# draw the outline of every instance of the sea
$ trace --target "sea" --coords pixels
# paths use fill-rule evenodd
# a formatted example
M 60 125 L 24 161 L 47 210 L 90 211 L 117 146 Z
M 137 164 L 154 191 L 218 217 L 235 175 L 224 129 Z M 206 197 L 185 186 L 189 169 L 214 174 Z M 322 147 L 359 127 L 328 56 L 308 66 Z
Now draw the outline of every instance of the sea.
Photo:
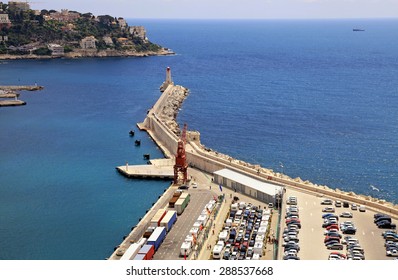
M 162 158 L 162 153 L 145 132 L 139 132 L 135 125 L 144 119 L 147 111 L 160 96 L 159 87 L 164 80 L 166 67 L 171 66 L 174 83 L 189 87 L 190 93 L 178 115 L 178 123 L 187 123 L 188 129 L 200 131 L 202 143 L 207 147 L 233 157 L 318 184 L 379 198 L 398 203 L 398 54 L 398 19 L 306 20 L 151 20 L 129 19 L 129 25 L 145 25 L 150 40 L 174 51 L 177 55 L 161 57 L 0 61 L 0 84 L 37 84 L 45 86 L 41 92 L 21 92 L 21 99 L 28 103 L 24 107 L 0 107 L 0 260 L 100 260 L 109 257 L 117 246 L 171 183 L 166 181 L 126 179 L 114 169 L 118 165 L 147 164 L 142 155 L 150 154 L 152 158 Z M 141 139 L 141 147 L 134 146 L 135 139 Z M 127 134 L 132 128 L 136 131 L 134 138 Z M 353 32 L 353 28 L 363 28 L 363 32 Z

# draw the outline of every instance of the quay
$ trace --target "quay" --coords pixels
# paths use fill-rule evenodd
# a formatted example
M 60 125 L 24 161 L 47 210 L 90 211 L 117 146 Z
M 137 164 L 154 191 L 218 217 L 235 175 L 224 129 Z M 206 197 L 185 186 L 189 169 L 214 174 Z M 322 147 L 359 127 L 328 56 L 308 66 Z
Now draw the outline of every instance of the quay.
M 131 166 L 126 163 L 127 165 L 115 167 L 119 172 L 125 176 L 131 178 L 142 178 L 165 179 L 171 179 L 174 177 L 173 166 L 174 164 L 172 160 L 166 159 L 160 159 L 156 160 L 150 160 L 150 164 L 146 165 L 135 165 Z
M 286 196 L 293 195 L 299 198 L 300 208 L 304 216 L 300 213 L 300 218 L 307 227 L 302 230 L 303 244 L 300 240 L 300 246 L 308 250 L 302 254 L 302 259 L 325 259 L 327 251 L 317 254 L 317 250 L 311 247 L 316 233 L 316 242 L 322 246 L 323 232 L 319 220 L 322 213 L 320 201 L 326 198 L 364 205 L 367 210 L 366 214 L 358 213 L 355 219 L 362 228 L 361 245 L 373 251 L 374 238 L 380 234 L 381 230 L 368 230 L 368 223 L 372 218 L 373 213 L 380 212 L 385 213 L 396 219 L 398 218 L 398 206 L 380 199 L 330 188 L 297 178 L 291 178 L 283 174 L 224 155 L 202 145 L 200 141 L 200 133 L 196 131 L 186 131 L 186 141 L 185 148 L 186 158 L 189 165 L 188 171 L 191 177 L 197 185 L 197 189 L 193 189 L 191 180 L 189 192 L 193 194 L 197 191 L 202 192 L 202 196 L 207 195 L 226 195 L 224 200 L 220 202 L 220 214 L 214 218 L 213 235 L 207 236 L 204 244 L 215 245 L 218 234 L 223 228 L 224 220 L 229 210 L 233 196 L 238 196 L 246 201 L 252 201 L 265 209 L 268 205 L 256 189 L 244 188 L 237 189 L 235 183 L 226 183 L 224 178 L 223 191 L 216 181 L 219 171 L 226 169 L 265 183 L 275 186 L 275 194 L 277 187 L 282 186 Z M 160 171 L 156 174 L 155 170 L 164 167 L 172 171 L 175 160 L 175 155 L 182 132 L 176 121 L 176 117 L 184 100 L 188 95 L 188 90 L 181 86 L 174 85 L 168 72 L 165 81 L 161 87 L 162 93 L 153 107 L 149 110 L 145 120 L 137 125 L 141 130 L 145 130 L 164 153 L 166 159 L 152 160 L 150 167 L 136 166 L 120 166 L 116 168 L 126 177 L 134 177 L 144 173 L 145 168 L 149 168 L 154 176 L 163 176 Z M 179 186 L 172 184 L 140 221 L 127 237 L 116 249 L 109 259 L 118 260 L 123 253 L 131 244 L 140 240 L 151 219 L 159 208 L 167 209 L 167 203 Z M 274 234 L 280 245 L 283 241 L 280 232 L 283 228 L 281 219 L 284 215 L 285 202 L 283 198 L 278 211 L 274 211 L 274 215 L 269 233 Z M 282 246 L 266 244 L 265 255 L 260 259 L 281 259 Z M 189 259 L 211 259 L 211 253 L 203 246 L 195 250 Z M 369 255 L 371 259 L 384 259 L 383 252 L 377 250 Z M 165 246 L 169 248 L 182 245 L 172 239 Z M 204 231 L 209 230 L 207 224 Z M 171 231 L 171 235 L 179 234 Z M 179 259 L 175 255 L 172 259 Z M 171 259 L 167 257 L 163 259 Z

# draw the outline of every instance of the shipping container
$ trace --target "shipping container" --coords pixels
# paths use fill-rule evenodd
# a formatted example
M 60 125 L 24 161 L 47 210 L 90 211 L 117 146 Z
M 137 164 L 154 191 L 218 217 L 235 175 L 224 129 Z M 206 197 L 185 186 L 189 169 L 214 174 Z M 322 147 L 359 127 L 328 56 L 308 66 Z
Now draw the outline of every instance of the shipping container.
M 155 251 L 157 251 L 164 239 L 166 235 L 166 228 L 164 227 L 157 227 L 149 238 L 148 237 L 147 244 L 149 245 L 153 245 L 155 249 Z
M 155 252 L 155 249 L 153 245 L 152 245 L 147 244 L 143 246 L 138 253 L 138 255 L 144 255 L 144 260 L 150 260 L 152 259 Z
M 150 222 L 150 225 L 154 227 L 156 227 L 160 226 L 160 222 L 163 217 L 165 216 L 166 212 L 167 211 L 163 209 L 159 209 L 153 217 Z
M 167 232 L 169 232 L 173 226 L 177 219 L 177 212 L 175 211 L 167 211 L 166 215 L 163 218 L 160 222 L 160 226 L 162 226 L 166 228 Z
M 141 249 L 141 245 L 138 243 L 135 243 L 131 244 L 120 259 L 121 260 L 130 260 L 134 259 L 134 258 L 137 254 L 140 249 Z

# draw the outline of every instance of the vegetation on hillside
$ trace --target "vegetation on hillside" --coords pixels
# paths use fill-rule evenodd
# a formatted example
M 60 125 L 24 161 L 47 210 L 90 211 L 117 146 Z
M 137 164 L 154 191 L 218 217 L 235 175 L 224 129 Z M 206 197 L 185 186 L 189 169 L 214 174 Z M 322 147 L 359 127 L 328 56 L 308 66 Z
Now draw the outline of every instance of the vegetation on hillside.
M 23 54 L 27 51 L 21 46 L 34 45 L 38 47 L 34 49 L 36 54 L 46 54 L 49 52 L 44 50 L 50 42 L 61 45 L 65 47 L 65 52 L 71 52 L 75 48 L 80 48 L 80 41 L 87 36 L 94 36 L 96 39 L 96 46 L 98 50 L 112 49 L 117 50 L 131 50 L 139 52 L 150 51 L 157 51 L 162 48 L 158 45 L 154 44 L 143 38 L 132 36 L 128 26 L 121 26 L 118 19 L 109 15 L 95 16 L 90 13 L 83 14 L 73 11 L 69 11 L 70 14 L 77 14 L 76 19 L 65 21 L 51 19 L 51 15 L 57 11 L 51 10 L 42 10 L 38 13 L 32 10 L 25 11 L 14 9 L 6 4 L 0 4 L 1 9 L 7 13 L 12 24 L 11 27 L 3 26 L 0 31 L 0 36 L 8 36 L 8 41 L 4 42 L 0 42 L 0 53 L 19 54 Z M 104 37 L 110 37 L 112 42 L 105 42 Z

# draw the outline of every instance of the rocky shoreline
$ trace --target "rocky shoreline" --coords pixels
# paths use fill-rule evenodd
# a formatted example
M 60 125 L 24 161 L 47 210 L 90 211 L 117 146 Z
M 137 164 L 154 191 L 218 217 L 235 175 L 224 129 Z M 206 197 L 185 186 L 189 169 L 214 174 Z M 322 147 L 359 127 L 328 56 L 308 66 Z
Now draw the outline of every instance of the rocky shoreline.
M 145 52 L 126 51 L 108 50 L 99 51 L 95 50 L 76 50 L 67 54 L 66 52 L 64 56 L 46 56 L 30 54 L 28 55 L 10 55 L 6 54 L 0 55 L 0 60 L 12 60 L 35 59 L 53 59 L 66 58 L 70 59 L 85 58 L 93 58 L 116 57 L 141 57 L 156 56 L 160 56 L 175 55 L 175 53 L 168 49 L 164 48 L 156 52 L 149 51 Z

